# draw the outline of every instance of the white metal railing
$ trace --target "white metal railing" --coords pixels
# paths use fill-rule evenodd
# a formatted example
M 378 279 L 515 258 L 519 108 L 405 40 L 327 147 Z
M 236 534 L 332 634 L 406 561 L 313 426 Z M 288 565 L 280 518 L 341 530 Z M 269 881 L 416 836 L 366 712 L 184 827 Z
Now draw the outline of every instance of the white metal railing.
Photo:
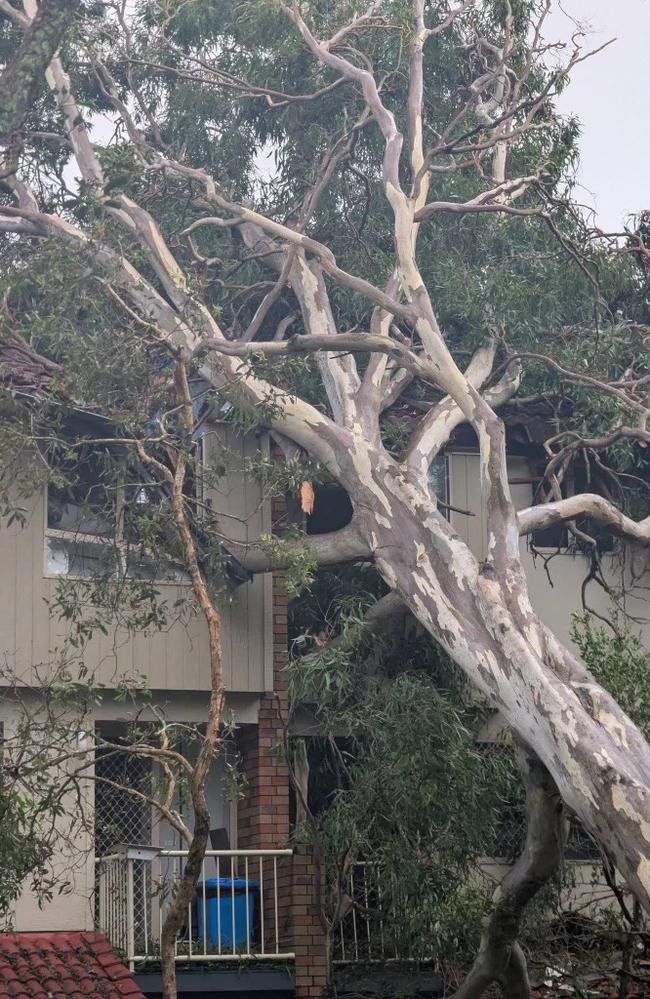
M 355 862 L 350 867 L 345 888 L 351 903 L 350 909 L 339 925 L 335 939 L 333 956 L 335 963 L 366 962 L 397 960 L 399 955 L 387 931 L 386 922 L 391 923 L 390 914 L 385 911 L 385 897 L 377 865 L 371 862 Z
M 427 962 L 433 959 L 430 942 L 434 935 L 433 920 L 430 913 L 420 910 L 417 900 L 406 895 L 399 883 L 390 877 L 386 880 L 377 863 L 358 861 L 350 865 L 343 886 L 350 904 L 333 937 L 332 959 L 335 964 L 364 963 Z M 413 934 L 414 926 L 419 931 Z
M 290 861 L 292 850 L 207 850 L 193 900 L 188 909 L 185 924 L 177 936 L 175 949 L 177 962 L 208 962 L 252 960 L 293 960 L 294 953 L 284 949 L 283 909 L 291 890 Z M 138 963 L 159 960 L 161 931 L 187 856 L 187 851 L 125 846 L 106 856 L 97 859 L 97 927 L 123 955 L 132 969 Z

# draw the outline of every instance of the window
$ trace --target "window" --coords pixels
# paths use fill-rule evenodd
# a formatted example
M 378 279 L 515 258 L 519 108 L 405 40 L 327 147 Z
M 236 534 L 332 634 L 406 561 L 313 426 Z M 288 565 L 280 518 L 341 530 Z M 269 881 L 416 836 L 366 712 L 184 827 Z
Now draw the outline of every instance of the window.
M 532 548 L 569 550 L 573 552 L 581 551 L 589 554 L 592 548 L 588 543 L 572 535 L 566 523 L 560 523 L 534 531 L 531 536 Z M 587 491 L 603 495 L 602 484 L 595 470 L 591 470 L 588 476 L 583 462 L 575 461 L 569 472 L 561 483 L 561 494 L 563 498 Z M 587 517 L 576 519 L 576 527 L 595 540 L 598 551 L 602 553 L 612 551 L 614 547 L 614 536 L 610 530 Z M 543 482 L 544 467 L 538 470 L 538 476 L 534 483 L 534 503 L 546 502 L 553 497 L 546 496 L 542 497 L 539 488 Z
M 146 799 L 154 792 L 154 774 L 151 760 L 129 752 L 101 747 L 96 752 L 95 768 L 94 851 L 98 860 L 112 853 L 117 844 L 148 845 L 152 844 L 152 807 Z M 136 861 L 132 865 L 133 885 L 133 909 L 135 942 L 142 948 L 147 944 L 152 912 L 152 892 L 146 862 Z M 102 893 L 101 888 L 102 865 L 98 864 L 96 869 L 95 914 L 97 921 L 101 918 Z M 114 744 L 128 745 L 128 740 L 106 730 L 102 733 Z M 121 891 L 120 881 L 109 887 L 109 906 L 112 892 Z
M 115 530 L 117 489 L 118 477 L 109 452 L 80 450 L 79 460 L 73 463 L 69 460 L 60 464 L 57 479 L 48 489 L 48 527 L 68 533 L 89 535 L 106 538 L 113 536 Z
M 127 470 L 125 457 L 114 448 L 79 448 L 77 457 L 60 462 L 47 490 L 45 541 L 45 571 L 47 576 L 67 576 L 79 579 L 94 579 L 124 575 L 132 578 L 171 583 L 185 583 L 189 581 L 181 566 L 166 558 L 164 566 L 143 543 L 147 519 L 166 511 L 169 505 L 169 499 L 164 489 L 156 483 L 149 483 L 143 470 L 136 475 Z
M 568 546 L 568 529 L 565 523 L 558 523 L 551 526 L 533 531 L 531 541 L 533 549 L 566 549 Z
M 48 575 L 68 575 L 83 579 L 114 574 L 119 566 L 115 545 L 118 503 L 118 478 L 115 457 L 107 450 L 81 448 L 77 460 L 67 458 L 59 463 L 53 481 L 48 485 L 46 520 L 46 570 Z
M 565 853 L 566 860 L 577 861 L 594 862 L 601 859 L 601 852 L 596 842 L 581 822 L 575 815 L 570 818 L 570 824 Z
M 521 852 L 525 841 L 527 821 L 524 796 L 511 746 L 501 741 L 481 741 L 476 743 L 477 751 L 486 763 L 497 768 L 493 773 L 495 780 L 505 781 L 503 788 L 507 793 L 501 799 L 495 830 L 494 860 L 514 861 Z M 564 858 L 568 861 L 594 862 L 601 856 L 599 847 L 576 815 L 569 815 L 569 826 Z
M 82 579 L 89 579 L 115 575 L 119 567 L 116 551 L 107 543 L 96 543 L 92 541 L 53 535 L 48 529 L 47 544 L 47 575 L 53 576 L 64 575 Z

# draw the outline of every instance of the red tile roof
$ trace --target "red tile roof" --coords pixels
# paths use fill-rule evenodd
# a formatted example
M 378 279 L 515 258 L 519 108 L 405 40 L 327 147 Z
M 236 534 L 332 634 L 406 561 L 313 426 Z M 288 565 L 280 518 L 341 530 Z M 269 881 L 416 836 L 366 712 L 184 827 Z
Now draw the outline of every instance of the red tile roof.
M 108 999 L 145 999 L 127 968 L 119 958 L 103 934 L 92 932 L 32 932 L 0 933 L 0 999 Z

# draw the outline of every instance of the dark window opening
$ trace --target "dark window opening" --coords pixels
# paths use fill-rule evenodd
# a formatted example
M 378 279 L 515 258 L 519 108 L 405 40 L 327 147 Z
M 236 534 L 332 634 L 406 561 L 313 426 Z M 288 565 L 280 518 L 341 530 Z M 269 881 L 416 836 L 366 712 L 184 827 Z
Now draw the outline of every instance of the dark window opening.
M 309 770 L 308 777 L 308 805 L 310 813 L 317 817 L 323 814 L 333 803 L 338 793 L 347 787 L 349 782 L 348 767 L 353 766 L 354 756 L 352 740 L 346 737 L 336 737 L 332 739 L 318 736 L 307 736 L 305 740 Z M 296 825 L 297 805 L 295 788 L 290 787 L 290 822 L 292 827 Z
M 533 548 L 548 549 L 567 549 L 569 541 L 568 529 L 565 523 L 559 523 L 534 531 L 531 536 L 531 543 Z M 544 480 L 544 466 L 538 466 L 535 471 L 536 478 L 532 480 L 533 500 L 534 505 L 545 503 L 547 498 Z M 561 484 L 561 492 L 563 499 L 569 494 L 566 478 Z
M 429 480 L 432 491 L 434 492 L 442 509 L 443 513 L 448 514 L 449 484 L 448 462 L 446 454 L 438 454 L 429 467 Z
M 317 485 L 314 490 L 315 494 L 313 511 L 306 519 L 306 530 L 308 535 L 313 535 L 327 533 L 338 530 L 346 526 L 351 522 L 353 514 L 353 507 L 348 495 L 344 488 L 337 484 L 331 484 Z
M 582 539 L 573 537 L 565 523 L 559 523 L 533 532 L 531 541 L 534 548 L 559 549 L 570 548 L 590 554 L 592 545 Z M 583 462 L 575 461 L 570 476 L 566 477 L 561 485 L 561 494 L 563 498 L 585 492 L 593 492 L 604 496 L 599 477 L 595 474 L 588 475 Z M 608 528 L 587 517 L 576 519 L 576 528 L 595 540 L 598 553 L 612 552 L 615 542 L 614 536 Z M 534 484 L 534 503 L 542 501 L 541 488 L 543 471 L 539 471 L 539 478 Z
M 76 460 L 69 459 L 58 464 L 56 479 L 48 485 L 47 522 L 48 528 L 64 532 L 109 538 L 114 535 L 116 520 L 117 470 L 114 458 L 109 452 L 100 449 L 80 448 Z
M 72 457 L 66 457 L 56 465 L 47 492 L 46 553 L 46 573 L 50 576 L 66 575 L 78 579 L 114 578 L 120 575 L 156 582 L 188 584 L 189 580 L 176 556 L 164 557 L 162 551 L 151 550 L 156 538 L 167 537 L 173 542 L 176 538 L 171 525 L 171 501 L 166 484 L 152 481 L 149 471 L 135 462 L 129 463 L 125 454 L 117 448 L 83 444 Z M 192 456 L 186 476 L 186 493 L 190 507 L 195 507 L 197 494 L 196 454 Z
M 583 861 L 598 861 L 601 857 L 601 852 L 596 842 L 578 818 L 574 816 L 570 818 L 570 825 L 565 854 L 566 860 Z
M 547 549 L 566 549 L 568 546 L 568 529 L 564 523 L 558 523 L 543 529 L 535 530 L 532 535 L 532 544 L 534 548 Z
M 513 862 L 521 853 L 525 843 L 527 821 L 525 805 L 511 747 L 504 742 L 477 742 L 476 749 L 486 762 L 494 764 L 501 769 L 501 780 L 512 767 L 511 777 L 504 786 L 506 793 L 500 803 L 496 822 L 493 858 Z M 598 845 L 578 818 L 570 814 L 568 833 L 564 856 L 567 861 L 577 861 L 592 862 L 597 861 L 601 855 Z

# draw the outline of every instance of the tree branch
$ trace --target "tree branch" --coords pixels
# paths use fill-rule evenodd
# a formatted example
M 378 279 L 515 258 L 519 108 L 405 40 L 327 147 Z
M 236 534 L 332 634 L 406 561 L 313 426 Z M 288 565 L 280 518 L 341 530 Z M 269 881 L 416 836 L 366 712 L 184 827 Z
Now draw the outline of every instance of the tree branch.
M 479 999 L 492 982 L 500 982 L 506 999 L 528 999 L 531 995 L 524 954 L 517 940 L 521 922 L 527 904 L 557 871 L 562 860 L 567 833 L 567 825 L 560 795 L 550 774 L 537 757 L 524 746 L 519 746 L 517 755 L 526 790 L 526 806 L 527 826 L 525 843 L 521 854 L 494 893 L 493 910 L 485 922 L 480 948 L 471 970 L 453 999 Z
M 248 543 L 226 539 L 225 546 L 228 550 L 250 573 L 260 573 L 283 570 L 290 566 L 297 555 L 306 554 L 316 562 L 319 567 L 330 566 L 359 561 L 369 561 L 372 557 L 372 552 L 353 521 L 349 525 L 337 531 L 316 535 L 308 535 L 301 539 L 282 542 L 279 550 L 265 551 L 263 541 Z
M 0 139 L 6 140 L 11 134 L 19 131 L 42 86 L 42 78 L 62 40 L 65 32 L 73 23 L 79 0 L 41 0 L 36 16 L 31 20 L 14 9 L 8 2 L 0 7 L 0 11 L 26 31 L 14 57 L 4 69 L 0 78 Z
M 584 493 L 542 505 L 526 508 L 517 513 L 520 535 L 524 535 L 581 517 L 588 517 L 610 528 L 613 533 L 644 545 L 650 545 L 650 515 L 638 522 L 628 517 L 607 500 L 596 494 Z
M 460 408 L 450 396 L 446 396 L 426 414 L 412 436 L 407 452 L 406 463 L 421 475 L 426 476 L 431 463 L 448 442 L 452 433 L 466 419 Z M 506 370 L 497 383 L 483 393 L 483 397 L 493 409 L 501 406 L 515 394 L 519 386 L 521 377 L 521 367 L 514 362 Z M 496 349 L 496 340 L 477 350 L 464 373 L 470 385 L 480 390 L 491 375 Z

